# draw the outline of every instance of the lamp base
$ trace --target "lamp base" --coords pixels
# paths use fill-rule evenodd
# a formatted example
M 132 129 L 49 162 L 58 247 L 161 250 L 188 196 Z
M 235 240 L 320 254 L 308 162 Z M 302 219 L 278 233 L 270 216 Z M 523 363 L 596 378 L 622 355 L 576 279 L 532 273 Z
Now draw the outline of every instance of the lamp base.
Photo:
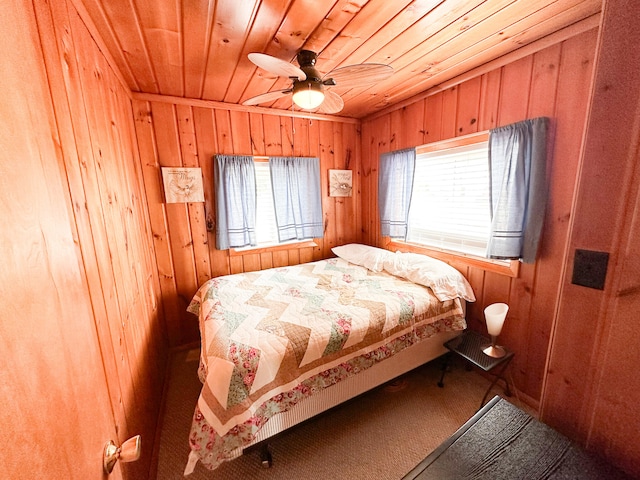
M 505 356 L 506 355 L 506 351 L 503 347 L 495 345 L 489 345 L 485 347 L 482 349 L 483 353 L 493 358 L 501 358 Z

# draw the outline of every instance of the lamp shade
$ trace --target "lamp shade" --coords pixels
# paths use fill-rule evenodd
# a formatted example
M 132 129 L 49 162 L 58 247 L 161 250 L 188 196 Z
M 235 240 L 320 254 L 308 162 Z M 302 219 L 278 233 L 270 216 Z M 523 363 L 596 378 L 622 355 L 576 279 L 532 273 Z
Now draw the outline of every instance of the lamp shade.
M 308 109 L 308 110 L 317 108 L 324 100 L 325 95 L 324 95 L 322 83 L 308 81 L 310 82 L 296 82 L 293 89 L 293 100 L 296 105 L 303 109 Z
M 488 335 L 495 336 L 500 335 L 509 307 L 506 303 L 495 303 L 486 307 L 484 311 L 487 327 Z

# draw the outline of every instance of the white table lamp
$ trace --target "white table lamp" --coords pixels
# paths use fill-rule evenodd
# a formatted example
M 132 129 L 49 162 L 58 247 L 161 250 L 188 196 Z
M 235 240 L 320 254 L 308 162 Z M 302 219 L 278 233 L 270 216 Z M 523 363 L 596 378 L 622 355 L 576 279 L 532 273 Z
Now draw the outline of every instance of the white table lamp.
M 506 303 L 495 303 L 486 307 L 484 311 L 488 333 L 491 337 L 491 344 L 483 348 L 483 352 L 487 355 L 494 358 L 500 358 L 505 356 L 506 352 L 503 347 L 496 345 L 496 338 L 500 335 L 509 307 Z

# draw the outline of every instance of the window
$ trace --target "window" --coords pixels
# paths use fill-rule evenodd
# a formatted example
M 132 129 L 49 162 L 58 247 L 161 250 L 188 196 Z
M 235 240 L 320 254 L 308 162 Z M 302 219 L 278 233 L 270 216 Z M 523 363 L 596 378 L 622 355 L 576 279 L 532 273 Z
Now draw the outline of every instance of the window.
M 246 251 L 256 248 L 297 243 L 314 238 L 323 238 L 322 209 L 320 193 L 319 159 L 304 157 L 275 157 L 271 158 L 261 157 L 246 157 L 252 162 L 251 181 L 251 192 L 255 191 L 255 197 L 244 203 L 237 197 L 224 198 L 231 205 L 242 204 L 235 210 L 233 218 L 241 218 L 252 219 L 248 223 L 254 236 L 250 243 L 242 236 L 235 245 L 231 242 L 225 244 L 238 250 Z M 238 187 L 226 190 L 240 195 L 243 199 L 248 193 Z M 272 178 L 273 171 L 279 172 Z M 280 219 L 280 226 L 276 219 Z
M 407 241 L 413 243 L 450 251 L 484 257 L 489 236 L 491 221 L 490 214 L 489 197 L 488 146 L 486 133 L 430 145 L 417 149 L 417 153 L 412 198 L 409 212 Z
M 267 160 L 258 159 L 254 160 L 256 181 L 257 197 L 256 224 L 256 236 L 258 245 L 273 244 L 279 243 L 276 223 L 275 212 L 272 193 L 271 180 L 269 164 Z

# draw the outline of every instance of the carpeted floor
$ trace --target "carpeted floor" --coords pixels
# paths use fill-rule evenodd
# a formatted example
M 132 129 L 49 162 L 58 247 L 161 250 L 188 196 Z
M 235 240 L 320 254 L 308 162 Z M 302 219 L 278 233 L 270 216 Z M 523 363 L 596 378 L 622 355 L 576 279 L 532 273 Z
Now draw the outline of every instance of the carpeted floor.
M 210 472 L 199 463 L 189 480 L 235 480 L 358 479 L 397 480 L 401 478 L 476 412 L 490 381 L 474 371 L 467 371 L 460 362 L 453 362 L 445 378 L 445 388 L 438 388 L 441 362 L 436 360 L 402 376 L 406 383 L 404 388 L 380 387 L 294 428 L 269 443 L 273 458 L 273 468 L 262 468 L 257 450 L 225 464 Z M 176 352 L 172 358 L 158 453 L 157 480 L 183 479 L 183 473 L 189 451 L 188 438 L 192 416 L 201 385 L 197 377 L 198 350 Z M 491 394 L 502 394 L 502 390 L 497 388 Z M 516 397 L 510 397 L 510 402 L 518 404 Z

